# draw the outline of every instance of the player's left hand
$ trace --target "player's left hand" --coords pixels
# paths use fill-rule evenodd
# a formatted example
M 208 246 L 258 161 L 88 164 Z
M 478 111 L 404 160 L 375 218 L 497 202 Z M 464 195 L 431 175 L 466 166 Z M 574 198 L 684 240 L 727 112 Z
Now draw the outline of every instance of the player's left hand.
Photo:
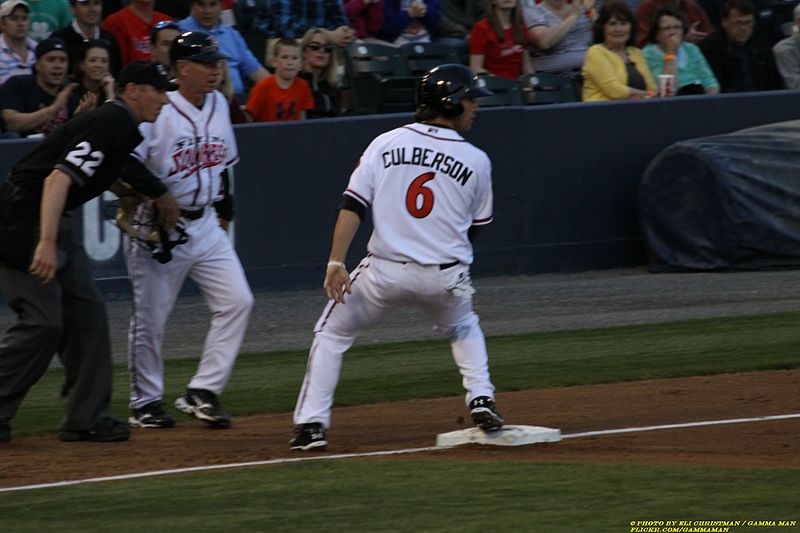
M 345 268 L 337 265 L 331 265 L 327 267 L 325 280 L 323 286 L 328 297 L 334 300 L 338 303 L 345 304 L 345 293 L 350 294 L 352 293 L 349 274 Z
M 57 257 L 56 244 L 44 241 L 39 241 L 35 250 L 32 262 L 28 270 L 30 274 L 44 283 L 50 282 L 54 277 L 58 266 Z
M 178 219 L 180 216 L 180 209 L 173 195 L 169 192 L 165 192 L 154 200 L 159 213 L 159 223 L 169 232 L 174 231 Z

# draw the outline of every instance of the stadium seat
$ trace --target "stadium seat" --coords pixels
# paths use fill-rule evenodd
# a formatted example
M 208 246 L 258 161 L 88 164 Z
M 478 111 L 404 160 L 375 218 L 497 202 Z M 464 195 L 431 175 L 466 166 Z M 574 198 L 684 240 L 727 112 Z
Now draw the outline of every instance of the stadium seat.
M 431 42 L 426 43 L 409 43 L 400 47 L 404 53 L 410 73 L 414 76 L 419 76 L 431 68 L 442 64 L 453 63 L 461 63 L 461 58 L 459 52 L 455 47 L 443 43 Z
M 568 79 L 551 73 L 543 72 L 539 72 L 532 75 L 523 75 L 520 79 L 524 93 L 524 99 L 527 104 L 544 104 L 570 102 L 574 102 L 578 100 L 572 82 Z
M 352 89 L 357 112 L 379 113 L 381 92 L 380 85 L 382 81 L 389 78 L 408 77 L 409 73 L 403 53 L 399 48 L 390 46 L 370 43 L 355 43 L 348 47 L 345 54 L 346 72 L 349 84 Z
M 415 96 L 418 77 L 398 77 L 381 80 L 380 85 L 380 97 L 378 107 L 378 113 L 390 113 L 413 112 L 416 107 L 416 103 Z
M 516 80 L 511 80 L 490 75 L 481 75 L 481 79 L 485 81 L 486 87 L 494 93 L 494 95 L 485 97 L 480 97 L 478 101 L 481 107 L 492 107 L 514 105 L 524 105 L 521 84 Z

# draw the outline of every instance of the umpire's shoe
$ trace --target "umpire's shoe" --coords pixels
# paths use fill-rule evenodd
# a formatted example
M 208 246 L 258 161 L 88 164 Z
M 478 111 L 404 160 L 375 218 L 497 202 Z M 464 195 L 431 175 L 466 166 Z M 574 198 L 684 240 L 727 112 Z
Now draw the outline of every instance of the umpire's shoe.
M 116 442 L 127 441 L 130 435 L 130 431 L 127 425 L 123 421 L 110 417 L 103 417 L 97 421 L 92 429 L 88 430 L 61 430 L 59 434 L 60 440 L 64 442 L 78 442 L 82 441 L 105 442 Z
M 471 419 L 475 425 L 485 431 L 495 431 L 501 429 L 504 423 L 504 420 L 497 410 L 493 399 L 487 396 L 480 396 L 473 399 L 469 405 Z
M 302 451 L 324 451 L 327 447 L 327 443 L 325 431 L 322 423 L 310 423 L 298 425 L 294 431 L 295 435 L 290 441 L 290 449 Z
M 163 404 L 160 400 L 156 400 L 147 404 L 140 408 L 132 410 L 132 414 L 128 420 L 129 427 L 148 428 L 171 428 L 175 426 L 175 421 L 171 415 L 165 411 Z
M 232 425 L 231 417 L 223 412 L 217 395 L 210 391 L 201 389 L 187 389 L 186 392 L 175 400 L 174 405 L 177 409 L 186 414 L 205 422 L 211 426 L 217 428 L 228 428 Z
M 0 443 L 8 443 L 11 439 L 11 429 L 10 425 L 6 419 L 0 419 Z

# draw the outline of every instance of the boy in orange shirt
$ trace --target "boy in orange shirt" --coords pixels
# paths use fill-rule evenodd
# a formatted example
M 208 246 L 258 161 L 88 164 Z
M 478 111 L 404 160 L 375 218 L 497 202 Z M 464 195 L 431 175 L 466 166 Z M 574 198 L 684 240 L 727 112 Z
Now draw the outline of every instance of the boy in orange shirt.
M 314 108 L 314 101 L 312 93 L 306 81 L 296 76 L 301 68 L 301 60 L 300 47 L 294 39 L 281 38 L 275 43 L 272 63 L 275 70 L 275 74 L 259 81 L 251 90 L 246 106 L 246 113 L 252 117 L 253 122 L 284 121 L 289 121 L 305 119 L 306 110 Z

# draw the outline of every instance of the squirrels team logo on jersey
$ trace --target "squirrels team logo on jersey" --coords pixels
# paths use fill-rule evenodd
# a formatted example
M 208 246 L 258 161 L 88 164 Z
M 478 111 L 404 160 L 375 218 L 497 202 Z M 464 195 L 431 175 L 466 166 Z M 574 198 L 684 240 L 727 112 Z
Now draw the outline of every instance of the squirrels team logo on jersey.
M 227 148 L 224 138 L 212 136 L 208 138 L 187 138 L 177 141 L 171 156 L 172 164 L 167 177 L 181 173 L 185 178 L 201 169 L 217 166 L 226 162 Z

